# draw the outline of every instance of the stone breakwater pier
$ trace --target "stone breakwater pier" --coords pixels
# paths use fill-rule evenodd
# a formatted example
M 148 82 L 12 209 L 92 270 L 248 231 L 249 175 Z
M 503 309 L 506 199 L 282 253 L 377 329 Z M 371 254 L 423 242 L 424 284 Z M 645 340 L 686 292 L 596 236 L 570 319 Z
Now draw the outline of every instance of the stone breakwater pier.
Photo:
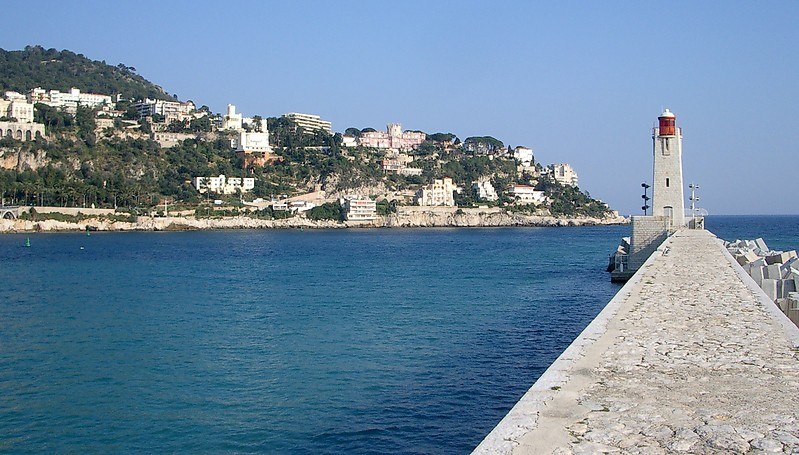
M 575 454 L 620 453 L 647 454 L 672 453 L 722 454 L 733 453 L 799 453 L 799 330 L 748 276 L 714 235 L 703 230 L 680 230 L 665 240 L 598 316 L 540 378 L 475 450 L 476 454 Z

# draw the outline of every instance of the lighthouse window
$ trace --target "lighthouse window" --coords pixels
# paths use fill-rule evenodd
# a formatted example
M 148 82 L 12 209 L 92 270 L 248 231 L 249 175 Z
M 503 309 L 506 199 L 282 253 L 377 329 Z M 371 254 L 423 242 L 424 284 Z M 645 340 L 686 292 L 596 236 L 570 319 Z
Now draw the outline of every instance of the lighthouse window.
M 668 189 L 670 183 L 669 178 L 666 178 L 666 180 L 665 184 Z
M 664 138 L 663 142 L 664 142 L 663 150 L 663 154 L 666 155 L 670 155 L 669 140 L 668 138 Z

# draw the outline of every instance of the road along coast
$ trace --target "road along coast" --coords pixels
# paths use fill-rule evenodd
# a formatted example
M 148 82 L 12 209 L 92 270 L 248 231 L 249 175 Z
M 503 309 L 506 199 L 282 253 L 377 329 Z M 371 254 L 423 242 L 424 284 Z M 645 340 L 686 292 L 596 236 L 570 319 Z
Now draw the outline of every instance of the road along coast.
M 311 229 L 395 227 L 399 228 L 418 227 L 490 227 L 513 226 L 575 226 L 627 224 L 628 220 L 623 217 L 594 218 L 585 217 L 562 218 L 546 216 L 533 216 L 503 212 L 489 213 L 470 213 L 414 212 L 409 214 L 380 216 L 374 221 L 360 222 L 350 221 L 314 220 L 303 217 L 295 217 L 278 220 L 262 219 L 245 216 L 238 216 L 211 218 L 182 217 L 138 217 L 135 222 L 127 221 L 112 221 L 99 217 L 92 217 L 76 222 L 49 220 L 35 221 L 18 219 L 14 220 L 0 220 L 0 233 L 27 232 L 47 232 L 92 230 L 101 231 L 152 231 L 235 229 L 307 228 Z
M 799 453 L 799 330 L 745 273 L 716 237 L 704 230 L 680 230 L 666 240 L 581 334 L 547 370 L 475 450 L 476 454 L 701 453 L 713 454 L 758 452 Z

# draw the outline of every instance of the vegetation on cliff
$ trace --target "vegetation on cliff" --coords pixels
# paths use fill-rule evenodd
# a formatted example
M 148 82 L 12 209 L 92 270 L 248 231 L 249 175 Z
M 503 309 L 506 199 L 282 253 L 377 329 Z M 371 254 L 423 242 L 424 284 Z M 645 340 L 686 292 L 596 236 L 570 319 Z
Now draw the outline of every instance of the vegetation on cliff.
M 322 220 L 343 221 L 345 218 L 345 213 L 343 208 L 339 202 L 337 201 L 331 203 L 327 203 L 314 207 L 306 212 L 307 217 L 312 220 Z
M 67 50 L 45 49 L 40 46 L 28 46 L 22 51 L 7 51 L 0 48 L 0 90 L 5 91 L 9 90 L 24 93 L 36 87 L 66 91 L 73 87 L 80 88 L 82 92 L 114 95 L 119 93 L 125 98 L 142 99 L 146 97 L 162 99 L 172 98 L 162 88 L 150 82 L 136 73 L 136 68 L 120 63 L 114 66 L 102 61 L 94 61 L 81 54 L 76 54 Z

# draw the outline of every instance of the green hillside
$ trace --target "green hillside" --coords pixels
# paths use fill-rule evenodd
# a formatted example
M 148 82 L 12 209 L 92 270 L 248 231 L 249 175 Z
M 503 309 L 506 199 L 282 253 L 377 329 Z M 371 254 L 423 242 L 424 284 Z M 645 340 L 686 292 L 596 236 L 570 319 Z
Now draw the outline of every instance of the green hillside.
M 5 91 L 10 90 L 24 93 L 36 87 L 66 91 L 73 87 L 79 88 L 82 92 L 106 94 L 110 95 L 121 94 L 126 98 L 141 99 L 146 97 L 164 99 L 171 98 L 160 86 L 155 85 L 136 73 L 134 68 L 120 64 L 113 66 L 101 61 L 94 61 L 81 54 L 76 54 L 67 50 L 45 49 L 40 46 L 27 46 L 23 51 L 8 51 L 0 48 L 0 90 Z
M 194 176 L 254 177 L 255 183 L 250 196 L 266 199 L 279 195 L 297 195 L 320 188 L 329 194 L 401 195 L 396 200 L 404 204 L 421 186 L 448 176 L 463 190 L 454 199 L 459 208 L 492 205 L 527 214 L 580 215 L 603 216 L 609 208 L 577 188 L 564 186 L 539 173 L 545 169 L 537 162 L 535 176 L 524 170 L 520 175 L 516 160 L 505 152 L 503 142 L 491 136 L 470 137 L 462 144 L 453 133 L 435 133 L 405 157 L 418 174 L 408 175 L 383 171 L 383 161 L 397 159 L 384 150 L 343 146 L 343 135 L 319 130 L 309 134 L 286 117 L 266 117 L 266 123 L 277 160 L 265 165 L 244 168 L 244 162 L 230 145 L 235 133 L 217 128 L 217 115 L 201 109 L 199 117 L 168 123 L 154 117 L 140 119 L 128 100 L 115 105 L 125 116 L 118 118 L 107 117 L 96 108 L 78 107 L 74 114 L 38 102 L 35 106 L 34 120 L 46 126 L 47 138 L 24 142 L 10 137 L 0 137 L 0 199 L 13 205 L 38 205 L 120 207 L 142 214 L 164 199 L 188 208 L 210 203 L 212 194 L 200 194 L 191 183 Z M 170 98 L 161 88 L 135 73 L 135 69 L 124 65 L 111 66 L 71 52 L 30 46 L 21 51 L 0 51 L 0 89 L 25 92 L 35 87 L 64 90 L 74 86 L 85 92 L 122 95 L 126 98 Z M 550 207 L 517 203 L 508 188 L 513 182 L 534 186 L 551 198 Z M 471 189 L 473 182 L 489 179 L 499 195 L 496 201 L 478 201 Z M 156 141 L 158 132 L 193 134 L 171 147 L 163 147 Z M 309 216 L 335 217 L 341 208 L 331 204 L 318 209 Z M 212 195 L 232 204 L 241 204 L 238 196 Z M 346 131 L 359 134 L 371 129 L 350 128 Z M 385 212 L 390 202 L 381 201 Z M 496 153 L 487 157 L 488 149 Z

